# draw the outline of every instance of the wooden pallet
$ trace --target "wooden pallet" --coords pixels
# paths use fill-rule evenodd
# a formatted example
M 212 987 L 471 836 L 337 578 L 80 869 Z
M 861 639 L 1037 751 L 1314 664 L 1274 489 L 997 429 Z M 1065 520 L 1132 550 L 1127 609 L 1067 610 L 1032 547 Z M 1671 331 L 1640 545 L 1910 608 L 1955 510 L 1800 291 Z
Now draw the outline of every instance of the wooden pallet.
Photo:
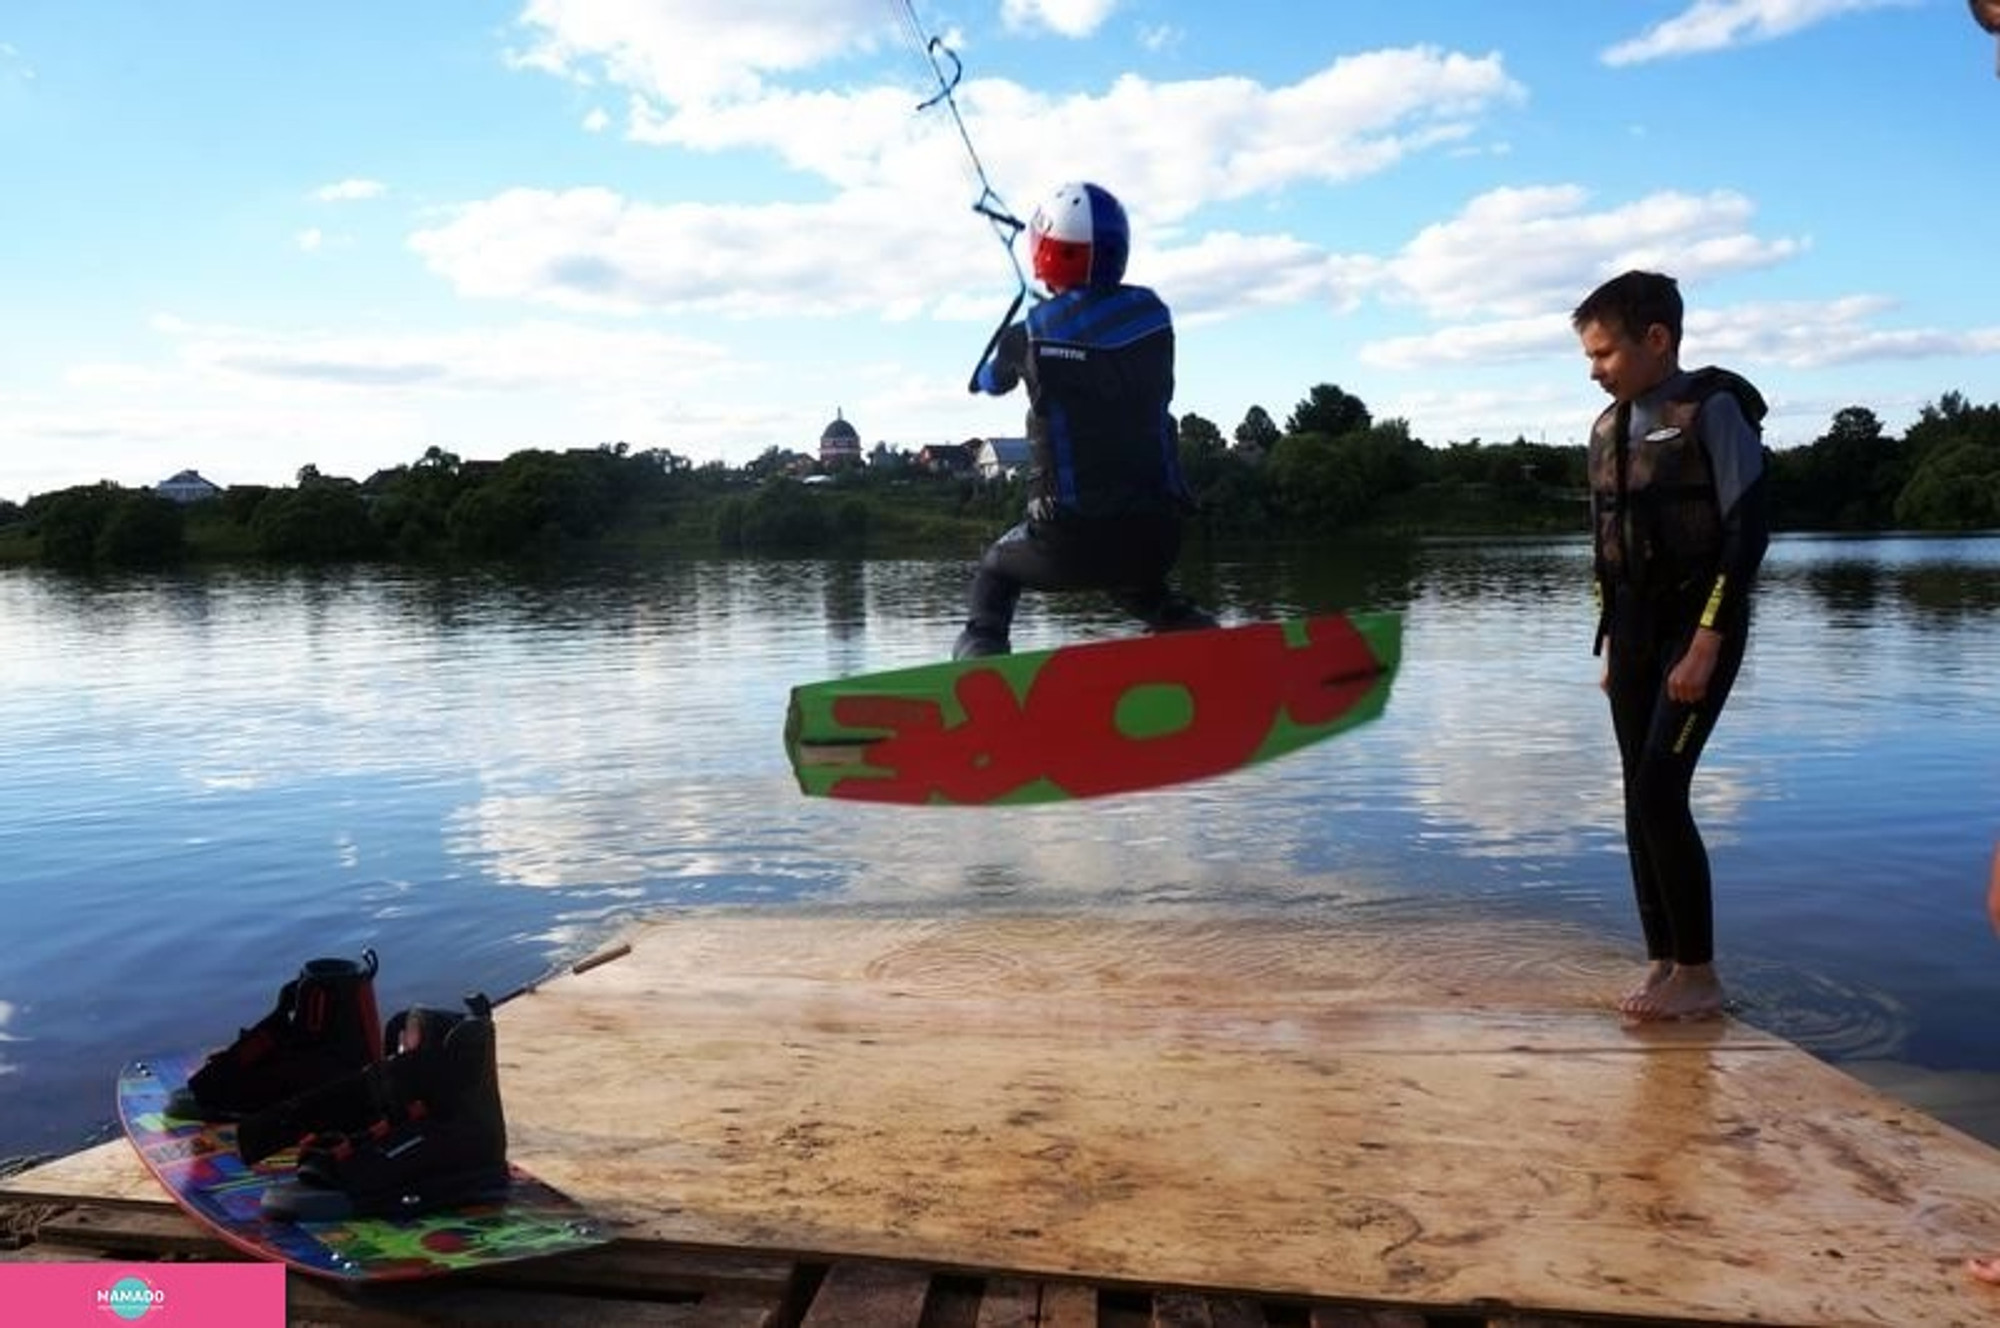
M 435 1281 L 351 1288 L 295 1274 L 288 1278 L 289 1323 L 304 1328 L 416 1328 L 419 1324 L 535 1325 L 539 1328 L 1067 1328 L 1583 1328 L 1627 1320 L 1451 1313 L 1036 1279 L 1011 1275 L 862 1261 L 822 1262 L 751 1253 L 673 1248 L 643 1241 L 620 1241 L 597 1249 Z M 0 1266 L 11 1261 L 94 1262 L 215 1261 L 241 1258 L 174 1208 L 159 1204 L 77 1205 L 0 1201 L 0 1229 L 14 1248 L 0 1250 Z
M 1996 1323 L 2000 1293 L 1965 1277 L 1962 1260 L 2000 1247 L 2000 1155 L 1737 1019 L 1682 1026 L 1623 1026 L 1605 1007 L 1627 964 L 1529 924 L 1418 928 L 1356 916 L 1331 929 L 1274 921 L 998 917 L 882 919 L 762 910 L 671 916 L 635 930 L 602 960 L 528 989 L 496 1011 L 511 1157 L 582 1203 L 620 1239 L 602 1253 L 354 1296 L 323 1284 L 296 1283 L 299 1322 L 759 1323 L 773 1328 L 1193 1324 L 1418 1328 L 1644 1323 L 1970 1328 Z M 0 1205 L 42 1203 L 20 1258 L 145 1256 L 137 1212 L 176 1214 L 123 1139 L 0 1180 Z M 163 1257 L 219 1257 L 169 1220 Z

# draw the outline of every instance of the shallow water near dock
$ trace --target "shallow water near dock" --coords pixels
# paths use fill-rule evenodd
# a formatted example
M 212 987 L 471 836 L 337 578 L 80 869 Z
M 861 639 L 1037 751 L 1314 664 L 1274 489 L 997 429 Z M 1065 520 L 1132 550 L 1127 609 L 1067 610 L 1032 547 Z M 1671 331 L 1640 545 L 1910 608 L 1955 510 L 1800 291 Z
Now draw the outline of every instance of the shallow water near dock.
M 1484 969 L 1508 923 L 1547 921 L 1575 931 L 1579 967 L 1638 953 L 1609 724 L 1596 682 L 1586 545 L 1552 540 L 1191 559 L 1185 583 L 1229 622 L 1337 608 L 1403 611 L 1405 662 L 1381 720 L 1274 764 L 1196 785 L 1106 800 L 1015 809 L 896 809 L 804 799 L 793 784 L 779 739 L 792 684 L 939 658 L 956 629 L 968 567 L 962 562 L 693 561 L 533 578 L 384 569 L 211 573 L 87 582 L 35 571 L 0 571 L 0 850 L 8 924 L 0 955 L 0 1157 L 67 1152 L 110 1132 L 112 1079 L 130 1056 L 228 1041 L 311 956 L 379 951 L 383 1012 L 479 989 L 501 995 L 588 951 L 628 919 L 675 907 L 805 907 L 903 915 L 1057 911 L 1212 920 L 1223 955 L 1232 921 L 1368 919 L 1455 938 L 1410 962 Z M 1716 865 L 1719 959 L 1742 1017 L 2000 1144 L 2000 1046 L 1981 1017 L 2000 981 L 2000 947 L 1983 914 L 1986 865 L 2000 827 L 2000 539 L 1792 539 L 1772 546 L 1748 663 L 1696 780 L 1696 809 Z M 1087 596 L 1028 602 L 1015 641 L 1022 649 L 1128 630 L 1112 611 Z

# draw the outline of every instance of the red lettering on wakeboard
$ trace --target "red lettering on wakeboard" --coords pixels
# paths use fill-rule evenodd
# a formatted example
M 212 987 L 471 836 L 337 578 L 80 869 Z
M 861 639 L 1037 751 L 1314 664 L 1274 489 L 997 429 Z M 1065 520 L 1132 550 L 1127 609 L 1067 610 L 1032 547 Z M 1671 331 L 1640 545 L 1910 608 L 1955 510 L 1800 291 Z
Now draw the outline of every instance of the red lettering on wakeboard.
M 1086 797 L 1190 780 L 1234 769 L 1252 758 L 1282 718 L 1305 728 L 1332 723 L 1366 695 L 1382 672 L 1365 638 L 1344 617 L 1312 620 L 1306 642 L 1293 646 L 1277 623 L 1149 638 L 1144 650 L 1082 648 L 1055 652 L 1035 673 L 1024 696 L 994 667 L 974 668 L 958 679 L 953 693 L 964 719 L 947 727 L 941 705 L 925 698 L 837 697 L 832 716 L 841 726 L 889 732 L 866 747 L 866 765 L 887 774 L 840 779 L 829 792 L 838 798 L 894 802 L 988 803 L 1043 778 L 1073 797 Z M 1190 711 L 1186 724 L 1163 733 L 1132 735 L 1119 728 L 1119 705 L 1137 689 L 1152 686 L 1184 688 Z

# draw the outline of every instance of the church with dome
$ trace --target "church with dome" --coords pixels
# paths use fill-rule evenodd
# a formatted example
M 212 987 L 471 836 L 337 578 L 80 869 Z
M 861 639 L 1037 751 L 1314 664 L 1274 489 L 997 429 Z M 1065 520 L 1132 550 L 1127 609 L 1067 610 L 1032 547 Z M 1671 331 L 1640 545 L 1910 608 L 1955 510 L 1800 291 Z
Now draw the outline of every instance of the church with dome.
M 837 407 L 835 419 L 826 425 L 819 439 L 819 463 L 823 471 L 864 464 L 860 436 L 852 424 L 848 422 Z

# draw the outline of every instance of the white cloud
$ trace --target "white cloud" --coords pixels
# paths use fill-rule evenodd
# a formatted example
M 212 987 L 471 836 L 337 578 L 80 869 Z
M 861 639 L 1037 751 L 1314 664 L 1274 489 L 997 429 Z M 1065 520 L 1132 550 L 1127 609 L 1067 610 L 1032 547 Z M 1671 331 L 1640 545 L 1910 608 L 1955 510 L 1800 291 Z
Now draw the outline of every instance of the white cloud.
M 127 483 L 149 483 L 190 464 L 222 483 L 285 483 L 308 460 L 354 475 L 415 458 L 430 444 L 442 442 L 469 456 L 502 456 L 521 447 L 581 445 L 620 438 L 710 458 L 726 443 L 755 452 L 752 441 L 785 435 L 784 409 L 751 390 L 770 370 L 708 341 L 657 331 L 601 328 L 563 321 L 534 321 L 466 330 L 414 331 L 396 327 L 331 331 L 214 325 L 159 315 L 150 324 L 161 345 L 145 364 L 101 363 L 75 366 L 45 392 L 11 397 L 0 415 L 0 451 L 36 460 L 9 468 L 28 492 L 75 482 L 78 471 Z M 684 405 L 711 395 L 747 404 L 722 412 Z
M 1065 37 L 1081 38 L 1090 36 L 1108 19 L 1117 6 L 1117 0 L 1002 0 L 1002 21 L 1010 28 L 1028 30 L 1045 29 Z
M 1357 354 L 1362 362 L 1376 368 L 1416 371 L 1450 365 L 1487 365 L 1543 359 L 1575 348 L 1575 338 L 1569 327 L 1566 313 L 1552 308 L 1532 316 L 1474 324 L 1453 325 L 1424 334 L 1378 340 L 1364 345 Z
M 1587 211 L 1588 191 L 1577 185 L 1505 187 L 1477 196 L 1453 218 L 1424 227 L 1386 267 L 1397 293 L 1441 317 L 1486 313 L 1522 318 L 1552 307 L 1568 308 L 1598 281 L 1633 267 L 1663 268 L 1684 281 L 1778 265 L 1800 254 L 1809 241 L 1791 238 L 1764 239 L 1747 230 L 1755 206 L 1740 194 L 1721 190 L 1699 195 L 1666 190 L 1608 210 Z
M 459 210 L 449 221 L 411 236 L 410 246 L 462 294 L 628 316 L 657 311 L 698 312 L 734 316 L 823 316 L 884 309 L 911 296 L 934 297 L 953 287 L 936 273 L 964 273 L 976 259 L 976 230 L 965 226 L 939 227 L 932 219 L 897 206 L 898 200 L 851 193 L 822 204 L 713 205 L 637 203 L 603 188 L 556 191 L 517 189 Z M 1005 261 L 996 253 L 988 268 Z
M 679 379 L 681 385 L 714 374 L 724 356 L 713 344 L 664 333 L 624 329 L 613 331 L 569 323 L 533 322 L 467 331 L 422 333 L 386 331 L 290 332 L 200 325 L 162 319 L 155 326 L 177 342 L 177 360 L 194 373 L 254 379 L 286 388 L 459 391 L 511 393 L 576 385 L 661 388 Z
M 1861 295 L 1828 300 L 1749 303 L 1720 312 L 1691 307 L 1684 337 L 1693 359 L 1756 361 L 1802 370 L 1891 361 L 1982 357 L 2000 353 L 2000 325 L 1982 328 L 1886 327 L 1879 325 L 1899 304 L 1883 296 Z
M 15 78 L 24 81 L 33 81 L 37 74 L 19 49 L 11 44 L 0 42 L 0 78 Z
M 969 77 L 956 88 L 955 104 L 1001 194 L 1049 186 L 1048 143 L 1064 144 L 1065 175 L 1116 181 L 1128 204 L 1157 224 L 1211 203 L 1239 199 L 1302 182 L 1342 182 L 1383 170 L 1415 153 L 1468 141 L 1495 108 L 1526 99 L 1497 53 L 1479 57 L 1415 46 L 1347 56 L 1290 85 L 1270 87 L 1239 77 L 1157 83 L 1128 74 L 1101 94 L 1051 97 L 1004 79 Z M 520 21 L 532 40 L 515 64 L 629 92 L 629 135 L 636 141 L 708 153 L 770 151 L 784 166 L 842 189 L 893 188 L 922 203 L 953 197 L 970 172 L 946 111 L 915 115 L 908 85 L 785 89 L 766 80 L 889 43 L 892 25 L 879 6 L 855 0 L 532 0 Z M 1015 0 L 1009 16 L 1071 34 L 1089 31 L 1112 13 L 1113 0 Z M 906 23 L 901 37 L 921 54 L 921 36 Z
M 739 99 L 759 94 L 767 74 L 795 72 L 850 51 L 870 48 L 887 37 L 891 19 L 876 0 L 531 0 L 518 22 L 528 33 L 528 46 L 511 57 L 516 67 L 540 69 L 593 87 L 601 81 L 622 86 L 669 105 L 684 106 Z
M 1143 249 L 1135 260 L 1147 282 L 1171 293 L 1176 320 L 1189 325 L 1258 308 L 1311 304 L 1339 311 L 1351 310 L 1381 278 L 1381 265 L 1373 258 L 1332 254 L 1322 248 L 1288 235 L 1248 235 L 1227 231 L 1210 231 L 1192 244 L 1150 252 Z
M 2000 352 L 2000 326 L 1973 329 L 1889 328 L 1879 324 L 1895 303 L 1879 297 L 1855 296 L 1828 300 L 1740 304 L 1718 309 L 1701 306 L 1698 295 L 1690 295 L 1684 340 L 1686 361 L 1754 362 L 1804 370 L 1868 362 L 1985 356 Z M 1362 347 L 1360 359 L 1375 368 L 1415 371 L 1446 366 L 1483 366 L 1545 359 L 1577 351 L 1568 319 L 1573 300 L 1532 316 L 1439 328 L 1429 334 L 1380 340 Z
M 1577 353 L 1573 377 L 1560 383 L 1513 383 L 1497 388 L 1423 389 L 1384 394 L 1370 401 L 1377 418 L 1401 418 L 1411 421 L 1414 434 L 1434 447 L 1477 439 L 1486 443 L 1505 443 L 1521 437 L 1533 442 L 1564 445 L 1580 442 L 1602 400 L 1588 382 L 1584 360 Z M 1562 422 L 1563 432 L 1548 433 L 1550 421 Z
M 297 233 L 295 237 L 296 246 L 302 251 L 309 253 L 316 252 L 321 249 L 325 241 L 324 233 L 318 228 L 307 228 Z
M 724 103 L 664 107 L 635 92 L 629 133 L 634 140 L 713 153 L 763 149 L 835 191 L 821 200 L 738 206 L 645 203 L 602 189 L 518 190 L 466 204 L 412 238 L 412 246 L 461 293 L 598 312 L 697 311 L 733 315 L 942 314 L 976 288 L 981 309 L 1004 261 L 968 210 L 975 194 L 964 150 L 947 118 L 915 115 L 906 91 L 880 86 L 854 91 L 773 91 Z M 1220 235 L 1178 250 L 1171 247 L 1173 224 L 1207 206 L 1380 172 L 1412 154 L 1467 140 L 1493 108 L 1524 96 L 1498 60 L 1415 48 L 1345 57 L 1293 84 L 1271 88 L 1234 77 L 1158 84 L 1127 75 L 1102 94 L 1051 98 L 1005 80 L 970 80 L 958 90 L 959 105 L 992 179 L 1046 187 L 1048 142 L 1064 143 L 1065 173 L 1103 181 L 1125 200 L 1138 232 L 1135 274 L 1190 282 L 1177 296 L 1191 314 L 1221 304 L 1231 246 L 1270 273 L 1262 302 L 1304 298 L 1342 306 L 1366 274 L 1354 263 L 1287 236 Z M 1034 199 L 1024 194 L 1011 201 L 1024 216 Z M 1235 262 L 1237 300 L 1244 298 L 1240 256 Z
M 586 132 L 594 134 L 601 133 L 608 129 L 611 123 L 611 118 L 608 112 L 600 108 L 593 108 L 584 118 L 582 125 Z
M 387 186 L 379 181 L 357 178 L 351 178 L 320 187 L 314 191 L 314 199 L 324 202 L 360 201 L 379 197 L 386 193 Z
M 1725 49 L 1787 36 L 1849 13 L 1911 4 L 1914 0 L 1696 0 L 1688 9 L 1647 29 L 1643 34 L 1606 49 L 1599 58 L 1607 65 L 1622 66 Z
M 1239 77 L 1158 83 L 1127 74 L 1101 94 L 1049 97 L 1003 79 L 968 79 L 957 91 L 956 102 L 992 180 L 1048 183 L 1048 143 L 1062 143 L 1066 175 L 1115 181 L 1128 206 L 1158 221 L 1178 218 L 1217 201 L 1237 200 L 1303 182 L 1343 182 L 1385 170 L 1410 155 L 1469 138 L 1493 109 L 1526 97 L 1497 56 L 1471 57 L 1422 47 L 1346 56 L 1293 84 L 1270 87 Z M 634 108 L 633 138 L 710 152 L 762 148 L 776 152 L 787 165 L 844 187 L 885 185 L 924 192 L 942 182 L 961 189 L 966 169 L 962 147 L 945 119 L 914 116 L 903 90 L 880 88 L 855 92 L 796 93 L 663 113 L 639 101 Z

